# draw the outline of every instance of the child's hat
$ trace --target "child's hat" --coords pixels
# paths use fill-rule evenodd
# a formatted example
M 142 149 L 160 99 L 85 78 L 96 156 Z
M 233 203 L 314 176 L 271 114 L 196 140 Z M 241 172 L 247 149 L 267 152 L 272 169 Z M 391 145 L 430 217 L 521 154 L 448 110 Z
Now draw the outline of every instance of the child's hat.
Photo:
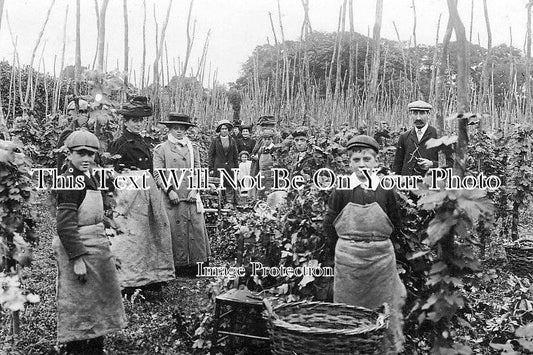
M 379 150 L 379 145 L 375 139 L 369 136 L 365 135 L 360 135 L 353 137 L 347 144 L 346 148 L 349 150 L 356 148 L 364 148 L 373 149 L 377 153 Z
M 227 130 L 231 130 L 233 127 L 232 123 L 228 120 L 227 119 L 223 119 L 218 122 L 215 132 L 216 130 L 216 133 L 219 133 L 222 126 L 225 126 L 229 129 Z
M 65 146 L 71 150 L 79 150 L 83 149 L 94 152 L 97 152 L 100 146 L 98 138 L 92 133 L 86 130 L 79 130 L 70 134 L 65 141 Z
M 246 155 L 248 158 L 250 155 L 250 153 L 248 151 L 244 150 L 239 153 L 239 158 L 240 158 L 244 155 Z

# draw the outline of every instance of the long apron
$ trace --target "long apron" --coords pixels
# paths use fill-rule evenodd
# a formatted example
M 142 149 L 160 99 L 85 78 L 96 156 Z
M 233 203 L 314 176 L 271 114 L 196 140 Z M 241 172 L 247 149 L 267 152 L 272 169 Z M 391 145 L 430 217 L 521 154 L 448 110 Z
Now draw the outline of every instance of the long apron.
M 335 257 L 334 302 L 342 303 L 374 309 L 379 307 L 384 303 L 388 303 L 391 309 L 391 314 L 388 331 L 384 346 L 387 350 L 386 354 L 393 354 L 401 351 L 404 340 L 402 329 L 402 315 L 401 311 L 406 295 L 405 287 L 399 277 L 396 267 L 396 261 L 393 245 L 389 238 L 393 230 L 392 223 L 378 203 L 375 202 L 371 204 L 363 205 L 348 203 L 340 213 L 334 223 L 339 239 L 336 245 Z
M 84 284 L 78 280 L 73 270 L 74 262 L 69 259 L 58 236 L 54 238 L 52 244 L 58 267 L 58 273 L 56 287 L 58 316 L 57 321 L 57 338 L 60 343 L 96 338 L 112 332 L 118 331 L 126 325 L 126 320 L 114 259 L 110 251 L 109 242 L 107 238 L 102 220 L 104 212 L 101 191 L 87 190 L 85 198 L 78 209 L 78 222 L 80 237 L 89 253 L 83 256 L 87 269 L 87 280 Z
M 147 190 L 137 189 L 126 189 L 118 190 L 116 199 L 117 205 L 116 209 L 121 215 L 113 219 L 123 232 L 111 240 L 111 252 L 120 260 L 121 268 L 118 272 L 121 287 L 137 287 L 173 279 L 175 274 L 173 261 L 171 231 L 162 196 L 151 175 L 144 171 L 130 171 L 121 175 L 136 177 L 146 174 Z

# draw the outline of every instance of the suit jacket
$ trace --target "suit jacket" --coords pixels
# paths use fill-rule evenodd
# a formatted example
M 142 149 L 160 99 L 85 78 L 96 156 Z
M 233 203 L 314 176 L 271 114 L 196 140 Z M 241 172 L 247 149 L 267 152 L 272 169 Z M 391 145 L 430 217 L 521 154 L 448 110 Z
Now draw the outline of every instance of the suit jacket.
M 401 134 L 396 147 L 396 152 L 393 169 L 396 174 L 407 175 L 422 175 L 419 168 L 415 171 L 417 167 L 417 158 L 424 158 L 432 161 L 435 168 L 438 167 L 438 148 L 426 148 L 426 142 L 431 138 L 438 138 L 436 128 L 429 125 L 420 142 L 418 140 L 415 128 Z
M 226 171 L 231 172 L 231 169 L 239 167 L 238 158 L 238 151 L 237 144 L 234 138 L 230 136 L 229 139 L 229 146 L 227 150 L 223 149 L 222 142 L 219 135 L 212 140 L 209 148 L 208 163 L 209 170 L 215 170 L 215 176 L 218 176 L 218 169 L 223 167 Z

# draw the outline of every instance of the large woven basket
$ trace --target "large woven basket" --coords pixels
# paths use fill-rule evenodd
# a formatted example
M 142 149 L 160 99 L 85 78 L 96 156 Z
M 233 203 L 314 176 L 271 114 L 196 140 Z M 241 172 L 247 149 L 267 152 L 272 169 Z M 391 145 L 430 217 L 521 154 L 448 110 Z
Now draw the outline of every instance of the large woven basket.
M 389 309 L 387 305 L 382 306 L 379 311 L 373 311 L 365 308 L 336 303 L 314 302 L 296 302 L 282 305 L 275 308 L 268 323 L 272 354 L 276 355 L 295 354 L 301 355 L 348 354 L 381 354 L 380 349 L 385 329 L 388 323 Z
M 509 262 L 509 266 L 511 271 L 515 274 L 522 277 L 533 277 L 533 239 L 527 238 L 517 239 L 512 245 L 506 245 L 505 248 Z

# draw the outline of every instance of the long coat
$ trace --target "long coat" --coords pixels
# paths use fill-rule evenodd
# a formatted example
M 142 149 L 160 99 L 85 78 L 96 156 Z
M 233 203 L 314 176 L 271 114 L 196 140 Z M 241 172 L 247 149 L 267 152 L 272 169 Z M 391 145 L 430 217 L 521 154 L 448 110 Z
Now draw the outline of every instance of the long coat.
M 197 203 L 188 201 L 188 196 L 190 191 L 188 181 L 189 171 L 184 171 L 183 179 L 179 185 L 174 184 L 172 188 L 177 192 L 180 202 L 176 205 L 171 204 L 167 193 L 164 194 L 165 205 L 171 228 L 172 245 L 175 267 L 192 266 L 199 262 L 206 262 L 210 255 L 210 248 L 205 224 L 204 213 L 198 211 Z M 167 140 L 163 143 L 157 146 L 154 151 L 154 175 L 160 187 L 161 185 L 161 179 L 156 169 L 179 169 L 176 173 L 178 179 L 181 175 L 180 169 L 189 169 L 191 166 L 191 159 L 187 145 L 182 145 L 178 143 L 174 144 Z M 196 169 L 200 168 L 200 159 L 197 146 L 193 143 L 194 167 Z M 166 176 L 170 176 L 170 171 L 167 171 Z
M 219 176 L 218 169 L 221 168 L 225 169 L 231 175 L 231 169 L 238 168 L 239 165 L 238 160 L 238 150 L 236 141 L 233 137 L 229 136 L 229 147 L 226 149 L 223 148 L 222 143 L 220 136 L 216 136 L 211 142 L 209 150 L 209 160 L 208 165 L 209 169 L 215 171 L 215 176 Z
M 426 148 L 426 142 L 431 138 L 438 138 L 436 129 L 429 125 L 420 142 L 418 140 L 416 132 L 414 128 L 400 135 L 396 148 L 396 152 L 393 169 L 396 174 L 403 175 L 421 175 L 421 173 L 414 170 L 417 166 L 417 158 L 424 158 L 432 161 L 434 168 L 438 167 L 438 148 Z

